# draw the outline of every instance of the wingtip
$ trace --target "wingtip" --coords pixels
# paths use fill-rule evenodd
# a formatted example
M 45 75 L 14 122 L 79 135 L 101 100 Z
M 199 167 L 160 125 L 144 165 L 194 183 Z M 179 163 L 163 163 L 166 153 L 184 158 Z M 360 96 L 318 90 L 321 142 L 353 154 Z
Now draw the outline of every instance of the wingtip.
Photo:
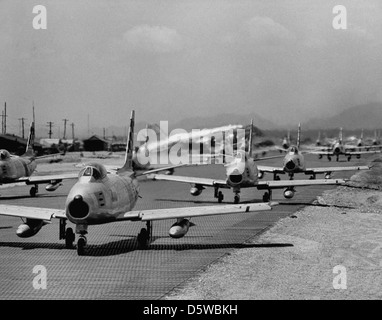
M 271 205 L 271 207 L 279 205 L 279 202 L 273 201 L 272 201 L 268 203 L 270 207 Z

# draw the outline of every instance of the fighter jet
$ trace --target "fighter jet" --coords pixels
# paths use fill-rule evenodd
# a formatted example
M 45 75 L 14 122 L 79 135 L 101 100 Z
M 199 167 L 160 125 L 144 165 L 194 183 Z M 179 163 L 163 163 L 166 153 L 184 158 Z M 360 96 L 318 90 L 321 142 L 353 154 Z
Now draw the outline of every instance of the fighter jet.
M 206 187 L 213 187 L 215 191 L 214 196 L 220 204 L 224 198 L 223 193 L 218 189 L 223 188 L 233 189 L 234 194 L 234 203 L 239 203 L 240 199 L 240 192 L 241 188 L 246 188 L 250 187 L 262 190 L 267 190 L 263 196 L 264 203 L 271 199 L 273 189 L 284 188 L 284 198 L 291 198 L 295 195 L 295 186 L 305 186 L 323 184 L 340 184 L 346 181 L 343 179 L 326 179 L 308 180 L 258 181 L 262 174 L 255 163 L 256 159 L 252 158 L 252 139 L 253 137 L 251 129 L 250 136 L 250 140 L 248 146 L 248 152 L 242 149 L 235 152 L 230 157 L 231 159 L 224 164 L 226 171 L 226 179 L 216 179 L 192 177 L 180 176 L 169 176 L 158 174 L 153 174 L 147 177 L 156 180 L 163 180 L 190 183 L 192 186 L 190 190 L 191 195 L 196 196 L 200 195 Z M 271 170 L 276 170 L 279 168 L 271 168 Z M 252 121 L 251 127 L 254 125 Z
M 150 244 L 152 229 L 152 220 L 176 219 L 175 223 L 169 228 L 169 235 L 173 238 L 181 238 L 188 232 L 189 227 L 193 225 L 190 221 L 190 217 L 239 213 L 244 214 L 271 209 L 272 203 L 256 203 L 241 205 L 211 206 L 145 210 L 133 210 L 139 196 L 139 185 L 136 174 L 132 169 L 134 118 L 134 110 L 130 119 L 130 126 L 128 142 L 125 155 L 125 162 L 116 174 L 107 174 L 106 168 L 102 164 L 90 163 L 80 171 L 78 181 L 71 189 L 66 200 L 65 209 L 54 209 L 0 205 L 0 215 L 12 216 L 25 218 L 26 222 L 20 225 L 16 232 L 19 237 L 26 238 L 34 235 L 53 218 L 58 218 L 60 222 L 59 227 L 59 239 L 65 239 L 66 247 L 71 248 L 75 239 L 73 228 L 66 228 L 67 220 L 75 224 L 76 233 L 80 235 L 77 244 L 77 255 L 84 255 L 87 243 L 86 236 L 89 226 L 120 221 L 146 221 L 146 228 L 142 228 L 137 238 L 139 246 L 145 248 Z M 146 174 L 158 171 L 153 170 L 143 173 Z
M 323 156 L 327 156 L 327 157 L 330 162 L 332 157 L 336 157 L 336 161 L 339 161 L 339 156 L 342 155 L 346 156 L 348 161 L 350 161 L 352 156 L 356 156 L 357 160 L 358 159 L 360 158 L 362 154 L 368 154 L 379 153 L 381 152 L 376 150 L 370 151 L 372 150 L 366 151 L 361 150 L 357 151 L 349 151 L 354 149 L 354 146 L 345 145 L 343 141 L 342 127 L 341 129 L 340 127 L 339 138 L 328 148 L 324 148 L 320 150 L 315 151 L 315 150 L 310 151 L 309 153 L 318 155 L 320 160 Z M 358 147 L 363 149 L 367 147 L 364 146 L 362 147 Z
M 379 135 L 379 131 L 375 130 L 374 133 L 374 137 L 370 137 L 365 139 L 365 144 L 366 150 L 370 150 L 370 149 L 374 150 L 377 149 L 381 149 L 382 147 L 381 141 Z
M 281 145 L 284 150 L 288 149 L 290 147 L 291 143 L 290 134 L 290 130 L 288 130 L 287 134 L 288 135 L 284 137 Z
M 274 174 L 274 180 L 280 180 L 279 174 L 288 174 L 291 181 L 296 173 L 303 173 L 307 175 L 311 175 L 310 179 L 315 179 L 317 174 L 325 174 L 325 179 L 331 179 L 331 172 L 342 171 L 367 170 L 371 168 L 367 166 L 332 167 L 308 168 L 307 169 L 305 159 L 303 153 L 300 149 L 301 131 L 301 126 L 300 122 L 298 126 L 297 139 L 297 143 L 289 148 L 287 153 L 283 160 L 283 166 L 279 168 L 258 165 L 258 169 L 262 177 L 264 172 L 269 172 Z
M 11 184 L 24 183 L 28 185 L 33 185 L 30 190 L 30 196 L 33 197 L 38 193 L 38 184 L 47 184 L 45 189 L 48 191 L 53 191 L 62 185 L 62 180 L 67 179 L 72 179 L 77 177 L 77 174 L 67 174 L 59 175 L 41 176 L 31 175 L 35 172 L 37 165 L 35 160 L 45 156 L 35 157 L 33 148 L 35 132 L 34 121 L 31 125 L 25 153 L 20 156 L 11 155 L 7 150 L 3 149 L 0 150 L 0 184 Z

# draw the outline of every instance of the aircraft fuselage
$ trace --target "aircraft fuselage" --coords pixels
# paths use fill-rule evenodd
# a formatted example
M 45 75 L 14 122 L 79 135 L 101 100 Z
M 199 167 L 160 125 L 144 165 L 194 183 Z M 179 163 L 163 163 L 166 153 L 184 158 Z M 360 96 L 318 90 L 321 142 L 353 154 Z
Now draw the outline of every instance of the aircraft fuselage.
M 299 153 L 298 154 L 292 153 L 288 153 L 285 157 L 283 161 L 283 170 L 288 173 L 293 173 L 302 172 L 306 169 L 305 162 L 303 155 Z
M 0 160 L 0 183 L 9 182 L 24 177 L 29 177 L 33 173 L 36 168 L 36 164 L 34 160 L 26 158 L 20 157 L 12 156 L 4 160 Z
M 344 146 L 340 143 L 338 142 L 334 144 L 332 150 L 333 150 L 333 154 L 336 155 L 344 154 L 345 153 Z
M 84 225 L 89 225 L 98 224 L 115 221 L 120 214 L 125 213 L 132 210 L 138 198 L 139 188 L 137 180 L 129 175 L 120 175 L 108 175 L 101 179 L 97 180 L 90 176 L 84 176 L 80 177 L 78 182 L 73 186 L 68 195 L 66 202 L 66 214 L 68 218 L 72 223 Z
M 254 185 L 258 180 L 258 169 L 253 159 L 246 156 L 244 152 L 238 152 L 237 156 L 233 161 L 226 165 L 227 184 L 231 187 L 235 188 L 238 187 L 244 187 Z

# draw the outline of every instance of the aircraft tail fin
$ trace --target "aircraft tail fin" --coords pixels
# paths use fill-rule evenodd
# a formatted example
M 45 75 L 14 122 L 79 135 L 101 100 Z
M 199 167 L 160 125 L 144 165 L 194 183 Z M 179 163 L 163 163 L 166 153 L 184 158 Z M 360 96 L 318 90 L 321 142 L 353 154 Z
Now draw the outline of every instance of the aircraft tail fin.
M 34 147 L 35 131 L 35 127 L 34 120 L 31 124 L 28 138 L 26 148 L 25 154 L 24 152 L 23 156 L 26 157 L 32 157 L 35 155 L 34 152 L 33 145 Z
M 363 139 L 364 131 L 362 128 L 361 133 L 361 138 L 360 136 L 361 140 Z
M 249 157 L 252 157 L 253 140 L 253 119 L 251 119 L 251 123 L 249 135 L 248 144 L 248 151 Z
M 132 110 L 130 120 L 130 125 L 127 140 L 126 150 L 125 157 L 124 165 L 118 170 L 118 173 L 126 172 L 131 171 L 129 172 L 133 172 L 133 158 L 134 138 L 134 132 L 135 116 L 135 112 L 136 111 Z
M 301 133 L 301 126 L 300 122 L 298 126 L 297 139 L 297 145 L 298 149 L 300 147 Z
M 339 141 L 342 145 L 343 139 L 343 134 L 342 130 L 343 130 L 341 126 L 339 133 Z

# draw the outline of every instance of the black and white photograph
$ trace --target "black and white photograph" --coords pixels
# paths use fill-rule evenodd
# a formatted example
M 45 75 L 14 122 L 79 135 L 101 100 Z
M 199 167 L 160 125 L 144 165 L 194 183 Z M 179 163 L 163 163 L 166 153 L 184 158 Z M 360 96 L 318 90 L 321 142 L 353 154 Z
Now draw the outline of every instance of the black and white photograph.
M 378 0 L 124 0 L 0 0 L 0 300 L 134 300 L 128 306 L 133 314 L 145 317 L 240 316 L 249 307 L 239 303 L 258 300 L 380 300 L 382 295 L 382 3 Z

